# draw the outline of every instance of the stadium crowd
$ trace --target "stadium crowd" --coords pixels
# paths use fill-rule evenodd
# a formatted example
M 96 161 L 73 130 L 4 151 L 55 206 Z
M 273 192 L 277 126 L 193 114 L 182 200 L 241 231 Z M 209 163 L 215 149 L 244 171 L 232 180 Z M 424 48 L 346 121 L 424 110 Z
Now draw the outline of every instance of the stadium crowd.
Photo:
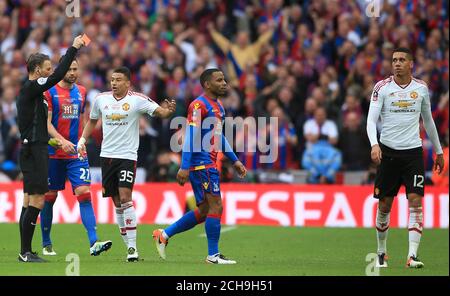
M 402 46 L 412 48 L 415 58 L 414 76 L 425 81 L 430 89 L 433 116 L 448 159 L 449 41 L 448 2 L 424 0 L 407 1 L 397 0 L 379 1 L 383 4 L 378 18 L 366 15 L 366 1 L 320 0 L 309 1 L 279 0 L 237 0 L 231 1 L 209 0 L 102 0 L 80 0 L 80 17 L 67 17 L 66 12 L 68 2 L 61 0 L 0 0 L 0 170 L 11 179 L 20 178 L 17 167 L 20 143 L 17 129 L 15 100 L 26 71 L 26 59 L 33 52 L 47 53 L 55 64 L 77 34 L 85 33 L 93 39 L 91 45 L 81 50 L 77 58 L 82 69 L 78 83 L 86 87 L 88 102 L 92 103 L 97 93 L 110 90 L 109 78 L 113 69 L 125 65 L 132 70 L 132 87 L 159 102 L 167 98 L 177 99 L 176 116 L 185 116 L 188 104 L 202 92 L 198 77 L 205 68 L 218 67 L 224 70 L 230 86 L 228 96 L 222 100 L 228 116 L 279 118 L 278 138 L 272 139 L 279 149 L 278 158 L 272 163 L 260 163 L 259 152 L 240 152 L 239 157 L 249 170 L 265 169 L 279 171 L 298 169 L 321 172 L 321 178 L 308 178 L 311 183 L 334 183 L 337 171 L 371 171 L 370 147 L 364 127 L 374 83 L 390 75 L 392 49 Z M 175 130 L 170 130 L 169 121 L 142 117 L 140 123 L 140 142 L 138 166 L 147 169 L 147 181 L 174 181 L 181 156 L 170 151 L 170 139 Z M 88 148 L 91 166 L 100 166 L 98 157 L 102 134 L 98 128 Z M 433 154 L 431 144 L 422 131 L 426 170 L 431 171 Z M 224 161 L 222 173 L 224 181 L 233 179 Z M 236 141 L 247 141 L 244 131 L 236 131 Z M 258 135 L 269 132 L 267 127 L 258 126 Z M 89 104 L 84 115 L 89 114 Z

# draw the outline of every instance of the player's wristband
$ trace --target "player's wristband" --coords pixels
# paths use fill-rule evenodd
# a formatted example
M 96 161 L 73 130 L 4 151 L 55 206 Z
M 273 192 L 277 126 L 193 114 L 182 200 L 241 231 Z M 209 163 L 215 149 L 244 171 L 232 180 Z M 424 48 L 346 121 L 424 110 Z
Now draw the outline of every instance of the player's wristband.
M 85 144 L 86 143 L 86 139 L 83 137 L 81 137 L 78 142 L 78 146 L 77 144 L 78 147 Z
M 83 137 L 81 137 L 78 142 L 77 147 L 78 156 L 79 160 L 85 160 L 87 155 L 84 151 L 84 153 L 81 153 L 78 151 L 80 147 L 86 143 L 86 139 Z

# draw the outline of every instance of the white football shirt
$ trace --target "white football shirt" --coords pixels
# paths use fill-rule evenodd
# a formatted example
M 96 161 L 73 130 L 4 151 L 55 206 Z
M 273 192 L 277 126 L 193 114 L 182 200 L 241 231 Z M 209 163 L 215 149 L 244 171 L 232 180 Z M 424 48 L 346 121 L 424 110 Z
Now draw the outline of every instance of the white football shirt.
M 112 92 L 106 92 L 98 94 L 94 102 L 90 115 L 90 119 L 99 119 L 101 115 L 102 123 L 103 139 L 101 147 L 101 157 L 137 160 L 137 152 L 139 145 L 139 119 L 141 115 L 146 113 L 152 115 L 159 105 L 143 94 L 129 91 L 125 97 L 119 100 L 114 97 Z
M 425 128 L 432 142 L 437 153 L 442 151 L 434 122 L 431 115 L 431 106 L 427 84 L 421 80 L 413 78 L 407 86 L 401 87 L 394 80 L 393 76 L 390 77 L 377 83 L 374 88 L 371 99 L 367 127 L 368 135 L 372 146 L 378 143 L 376 136 L 376 128 L 373 128 L 380 115 L 382 123 L 380 142 L 385 145 L 393 149 L 402 150 L 416 148 L 422 146 L 422 142 L 419 132 L 419 119 L 422 114 Z

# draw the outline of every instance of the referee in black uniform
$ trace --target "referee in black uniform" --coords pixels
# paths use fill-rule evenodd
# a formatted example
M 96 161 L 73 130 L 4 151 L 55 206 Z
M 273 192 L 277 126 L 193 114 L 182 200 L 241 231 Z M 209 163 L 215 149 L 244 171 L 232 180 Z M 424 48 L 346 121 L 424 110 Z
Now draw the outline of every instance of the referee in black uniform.
M 21 250 L 18 258 L 20 262 L 46 262 L 31 251 L 31 246 L 37 218 L 44 204 L 44 195 L 48 190 L 48 150 L 47 145 L 49 139 L 47 125 L 48 107 L 43 93 L 59 82 L 67 72 L 79 48 L 84 45 L 82 38 L 79 36 L 74 39 L 73 45 L 67 51 L 61 62 L 52 75 L 52 66 L 49 56 L 39 53 L 32 54 L 27 61 L 28 78 L 21 87 L 19 95 L 17 99 L 18 125 L 21 136 L 22 146 L 20 153 L 20 165 L 23 176 L 24 201 L 19 223 L 21 242 Z

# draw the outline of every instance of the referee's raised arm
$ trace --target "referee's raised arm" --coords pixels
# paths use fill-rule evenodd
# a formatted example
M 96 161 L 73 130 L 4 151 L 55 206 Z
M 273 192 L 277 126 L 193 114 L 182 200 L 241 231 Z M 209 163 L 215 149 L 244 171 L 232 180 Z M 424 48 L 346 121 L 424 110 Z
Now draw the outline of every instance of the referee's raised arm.
M 52 74 L 47 77 L 44 75 L 33 81 L 31 85 L 31 93 L 42 93 L 49 89 L 55 85 L 62 80 L 64 76 L 69 69 L 72 62 L 76 55 L 77 51 L 84 43 L 81 36 L 77 36 L 74 40 L 73 45 L 67 49 L 66 53 L 63 57 L 61 61 Z M 27 65 L 29 72 L 34 70 L 29 67 L 34 65 Z M 35 71 L 41 71 L 39 68 Z
M 18 118 L 18 124 L 22 142 L 19 159 L 20 167 L 22 172 L 24 197 L 19 226 L 21 241 L 20 253 L 17 259 L 21 262 L 46 262 L 32 251 L 32 241 L 37 219 L 44 204 L 44 195 L 49 191 L 48 184 L 48 132 L 47 123 L 48 109 L 47 102 L 44 97 L 43 93 L 62 80 L 69 69 L 78 49 L 85 44 L 79 35 L 74 41 L 72 46 L 67 51 L 61 62 L 53 73 L 50 58 L 45 54 L 37 53 L 30 56 L 27 62 L 28 78 L 22 86 L 16 102 Z

